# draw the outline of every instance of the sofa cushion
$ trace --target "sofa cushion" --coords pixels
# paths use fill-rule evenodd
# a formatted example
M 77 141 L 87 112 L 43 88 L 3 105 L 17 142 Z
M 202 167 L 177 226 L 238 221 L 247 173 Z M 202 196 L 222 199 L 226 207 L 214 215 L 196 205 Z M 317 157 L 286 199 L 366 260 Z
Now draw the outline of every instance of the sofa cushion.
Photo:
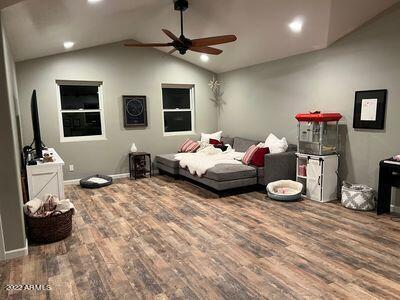
M 246 152 L 248 148 L 252 145 L 256 145 L 260 142 L 257 141 L 246 139 L 238 137 L 235 137 L 233 143 L 232 147 L 237 151 L 240 152 Z
M 179 168 L 179 161 L 174 158 L 175 154 L 161 154 L 163 155 L 158 155 L 155 157 L 155 161 L 162 164 L 172 168 Z
M 161 171 L 163 171 L 159 173 L 165 172 L 173 175 L 178 175 L 179 173 L 180 168 L 179 167 L 177 168 L 173 168 L 165 165 L 161 163 L 156 163 L 156 167 Z
M 257 172 L 257 176 L 260 177 L 264 177 L 264 167 L 258 167 L 256 168 Z
M 257 172 L 257 183 L 259 184 L 263 184 L 261 185 L 265 184 L 264 181 L 264 167 L 258 167 L 256 168 Z
M 194 181 L 198 182 L 211 188 L 218 191 L 222 191 L 231 189 L 236 188 L 250 186 L 257 184 L 257 178 L 255 177 L 237 179 L 237 180 L 218 181 L 210 179 L 204 177 L 199 177 L 196 175 L 192 175 L 188 170 L 180 168 L 179 170 L 179 174 Z
M 251 166 L 247 166 L 242 164 L 219 164 L 207 170 L 203 177 L 206 178 L 218 181 L 226 181 L 247 178 L 254 177 L 258 176 L 255 168 Z
M 229 137 L 222 137 L 221 140 L 224 144 L 228 144 L 232 146 L 233 148 L 233 145 L 234 139 Z

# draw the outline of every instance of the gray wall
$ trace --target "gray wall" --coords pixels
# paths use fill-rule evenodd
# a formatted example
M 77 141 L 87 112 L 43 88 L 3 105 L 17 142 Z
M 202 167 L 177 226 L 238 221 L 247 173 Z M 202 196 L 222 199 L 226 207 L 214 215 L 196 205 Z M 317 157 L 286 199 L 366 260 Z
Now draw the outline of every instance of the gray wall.
M 15 64 L 8 46 L 6 37 L 3 28 L 0 14 L 0 116 L 0 133 L 1 139 L 0 156 L 2 160 L 0 171 L 0 211 L 6 251 L 18 249 L 25 247 L 25 234 L 22 210 L 21 178 L 20 175 L 20 154 L 18 108 L 18 97 L 15 73 Z
M 330 112 L 339 112 L 344 115 L 346 123 L 341 129 L 343 153 L 342 176 L 351 181 L 368 184 L 376 188 L 378 180 L 378 164 L 380 160 L 400 152 L 400 140 L 399 135 L 400 121 L 399 117 L 400 107 L 400 38 L 399 34 L 400 22 L 400 7 L 397 6 L 381 17 L 356 31 L 336 43 L 328 49 L 250 67 L 218 75 L 223 82 L 225 104 L 221 114 L 220 125 L 225 134 L 245 136 L 252 138 L 263 139 L 271 132 L 281 136 L 285 136 L 292 142 L 296 142 L 297 136 L 295 114 L 315 110 Z M 355 91 L 360 90 L 383 89 L 388 89 L 386 128 L 382 131 L 354 130 L 352 124 Z
M 181 83 L 195 84 L 196 132 L 208 132 L 217 130 L 216 108 L 213 103 L 209 100 L 210 94 L 208 82 L 212 77 L 212 73 L 193 65 L 153 49 L 137 49 L 127 48 L 118 43 L 17 63 L 18 82 L 22 120 L 22 126 L 24 145 L 32 141 L 32 131 L 29 104 L 32 90 L 37 88 L 42 137 L 47 146 L 54 147 L 64 159 L 67 165 L 64 169 L 65 179 L 74 179 L 96 173 L 115 174 L 128 172 L 127 155 L 132 142 L 136 142 L 139 151 L 147 151 L 155 155 L 161 153 L 174 152 L 179 144 L 188 136 L 163 137 L 163 130 L 161 104 L 161 83 Z M 55 80 L 88 80 L 103 81 L 105 120 L 107 141 L 76 142 L 68 142 L 60 143 L 57 107 L 56 86 Z M 147 101 L 149 126 L 145 129 L 135 129 L 127 130 L 123 126 L 122 95 L 147 95 Z M 72 173 L 67 170 L 69 164 L 73 164 L 76 171 Z

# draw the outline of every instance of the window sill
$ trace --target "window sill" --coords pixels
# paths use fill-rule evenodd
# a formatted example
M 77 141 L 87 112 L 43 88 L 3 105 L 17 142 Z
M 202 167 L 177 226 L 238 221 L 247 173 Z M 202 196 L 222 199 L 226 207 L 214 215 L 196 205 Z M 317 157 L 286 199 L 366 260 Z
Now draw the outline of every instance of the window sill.
M 100 136 L 87 136 L 69 137 L 61 137 L 60 141 L 61 143 L 70 142 L 78 142 L 97 141 L 104 141 L 108 139 L 103 135 Z
M 196 132 L 192 131 L 186 131 L 184 132 L 164 132 L 163 135 L 166 136 L 175 136 L 192 135 L 196 135 Z

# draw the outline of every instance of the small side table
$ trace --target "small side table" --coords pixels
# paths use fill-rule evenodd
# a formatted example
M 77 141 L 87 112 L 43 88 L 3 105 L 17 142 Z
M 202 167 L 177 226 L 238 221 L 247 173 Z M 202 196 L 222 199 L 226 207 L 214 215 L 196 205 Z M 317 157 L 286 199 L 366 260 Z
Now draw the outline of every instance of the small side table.
M 132 153 L 129 153 L 129 158 L 128 156 L 129 163 L 130 179 L 136 179 L 140 177 L 144 177 L 148 174 L 151 178 L 152 172 L 151 159 L 151 155 L 150 153 L 142 152 L 136 152 Z

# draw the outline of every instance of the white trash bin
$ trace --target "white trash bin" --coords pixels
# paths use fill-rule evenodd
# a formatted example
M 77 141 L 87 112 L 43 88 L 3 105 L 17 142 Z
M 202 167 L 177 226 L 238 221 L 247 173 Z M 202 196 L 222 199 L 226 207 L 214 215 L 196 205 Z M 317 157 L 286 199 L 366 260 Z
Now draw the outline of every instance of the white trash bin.
M 342 191 L 342 197 L 341 202 L 344 207 L 355 210 L 366 211 L 374 210 L 375 208 L 374 190 L 366 185 L 358 184 L 352 184 L 347 182 L 343 182 Z

